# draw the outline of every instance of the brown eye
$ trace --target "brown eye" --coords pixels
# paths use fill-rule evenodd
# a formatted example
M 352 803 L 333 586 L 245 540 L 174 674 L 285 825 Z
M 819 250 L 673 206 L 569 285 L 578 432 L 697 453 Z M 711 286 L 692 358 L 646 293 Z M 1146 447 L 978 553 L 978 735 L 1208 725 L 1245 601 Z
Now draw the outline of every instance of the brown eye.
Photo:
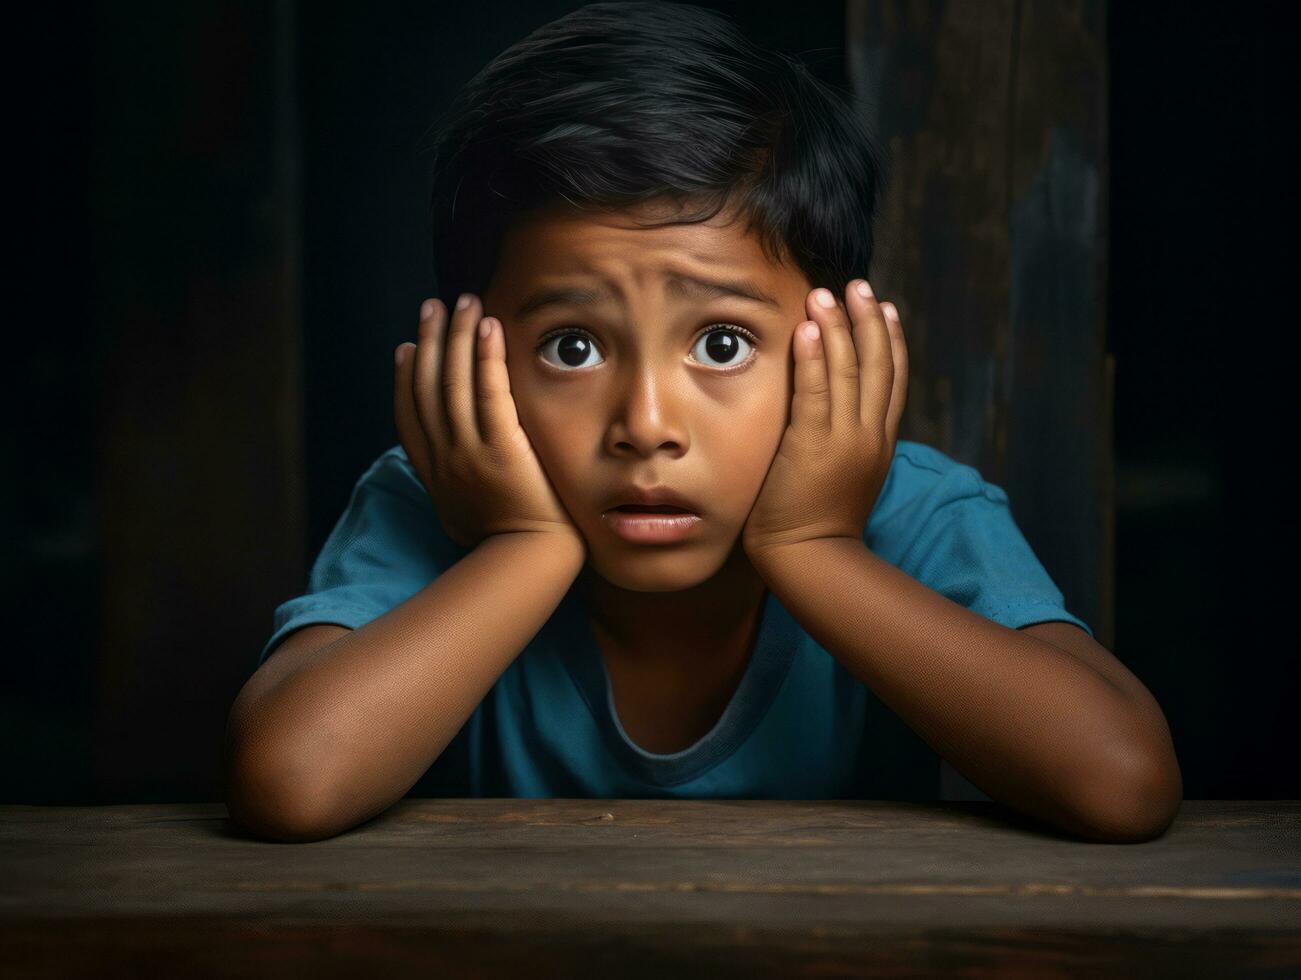
M 752 334 L 742 328 L 722 325 L 713 328 L 703 335 L 697 343 L 696 347 L 704 350 L 707 358 L 695 357 L 707 366 L 735 367 L 747 361 L 748 357 L 742 345 L 752 349 L 756 343 Z
M 558 364 L 544 357 L 547 362 L 559 368 L 579 368 L 591 366 L 587 361 L 590 355 L 596 352 L 595 346 L 587 335 L 580 331 L 571 329 L 564 332 L 549 335 L 539 343 L 537 350 L 540 354 L 548 348 L 555 346 L 556 356 L 564 363 Z

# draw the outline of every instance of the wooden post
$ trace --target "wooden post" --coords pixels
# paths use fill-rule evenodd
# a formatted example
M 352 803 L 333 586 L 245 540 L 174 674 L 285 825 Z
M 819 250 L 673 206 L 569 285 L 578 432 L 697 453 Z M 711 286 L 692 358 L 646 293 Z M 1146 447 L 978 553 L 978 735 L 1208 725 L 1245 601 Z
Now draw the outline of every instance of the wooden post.
M 901 437 L 935 445 L 1008 491 L 1018 523 L 1073 609 L 1089 623 L 1102 644 L 1111 646 L 1114 616 L 1110 582 L 1113 494 L 1109 365 L 1105 347 L 1106 231 L 1106 69 L 1104 4 L 1099 0 L 1063 4 L 1021 0 L 922 5 L 893 0 L 849 0 L 847 49 L 856 104 L 890 150 L 892 170 L 878 230 L 880 245 L 873 274 L 882 295 L 898 304 L 908 333 L 912 371 Z

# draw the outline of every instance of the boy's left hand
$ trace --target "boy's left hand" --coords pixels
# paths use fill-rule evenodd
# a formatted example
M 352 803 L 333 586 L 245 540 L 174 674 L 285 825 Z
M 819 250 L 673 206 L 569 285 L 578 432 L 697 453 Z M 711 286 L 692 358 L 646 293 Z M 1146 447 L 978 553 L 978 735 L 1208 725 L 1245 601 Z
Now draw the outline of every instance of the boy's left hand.
M 859 295 L 857 279 L 847 286 L 844 303 L 827 308 L 817 302 L 818 294 L 831 291 L 815 289 L 806 298 L 806 310 L 821 330 L 818 340 L 805 337 L 806 321 L 797 326 L 793 336 L 794 384 L 790 421 L 742 533 L 743 548 L 754 563 L 778 549 L 816 539 L 845 538 L 861 541 L 864 524 L 877 499 L 893 459 L 899 423 L 906 402 L 908 369 L 907 350 L 895 305 Z

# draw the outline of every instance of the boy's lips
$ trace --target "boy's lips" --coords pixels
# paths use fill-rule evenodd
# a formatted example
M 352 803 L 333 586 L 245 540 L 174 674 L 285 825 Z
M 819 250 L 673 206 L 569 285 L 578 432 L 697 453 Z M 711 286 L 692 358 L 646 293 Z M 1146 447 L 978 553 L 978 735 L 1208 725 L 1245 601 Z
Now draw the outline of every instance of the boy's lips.
M 671 543 L 691 537 L 704 522 L 698 514 L 687 512 L 661 513 L 635 512 L 612 509 L 602 514 L 602 523 L 616 535 L 634 544 Z

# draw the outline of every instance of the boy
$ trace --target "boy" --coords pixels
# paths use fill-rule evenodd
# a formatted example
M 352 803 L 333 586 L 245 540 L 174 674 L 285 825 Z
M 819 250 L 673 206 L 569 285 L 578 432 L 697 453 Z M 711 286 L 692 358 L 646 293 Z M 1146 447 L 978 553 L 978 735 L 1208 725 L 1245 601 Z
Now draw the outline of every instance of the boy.
M 1169 731 L 1154 699 L 1071 612 L 1014 523 L 1005 492 L 933 448 L 896 439 L 907 390 L 907 350 L 897 309 L 875 298 L 865 277 L 882 164 L 852 111 L 792 59 L 757 48 L 716 12 L 673 3 L 593 4 L 545 26 L 500 56 L 466 86 L 441 127 L 433 197 L 439 283 L 456 308 L 432 298 L 421 307 L 418 343 L 399 346 L 395 374 L 396 445 L 366 471 L 313 568 L 308 593 L 281 604 L 257 670 L 232 708 L 226 758 L 231 815 L 253 831 L 282 839 L 320 839 L 372 818 L 406 794 L 470 796 L 854 798 L 901 794 L 933 798 L 936 778 L 889 728 L 892 715 L 995 800 L 1080 836 L 1113 841 L 1150 839 L 1170 824 L 1183 791 Z

